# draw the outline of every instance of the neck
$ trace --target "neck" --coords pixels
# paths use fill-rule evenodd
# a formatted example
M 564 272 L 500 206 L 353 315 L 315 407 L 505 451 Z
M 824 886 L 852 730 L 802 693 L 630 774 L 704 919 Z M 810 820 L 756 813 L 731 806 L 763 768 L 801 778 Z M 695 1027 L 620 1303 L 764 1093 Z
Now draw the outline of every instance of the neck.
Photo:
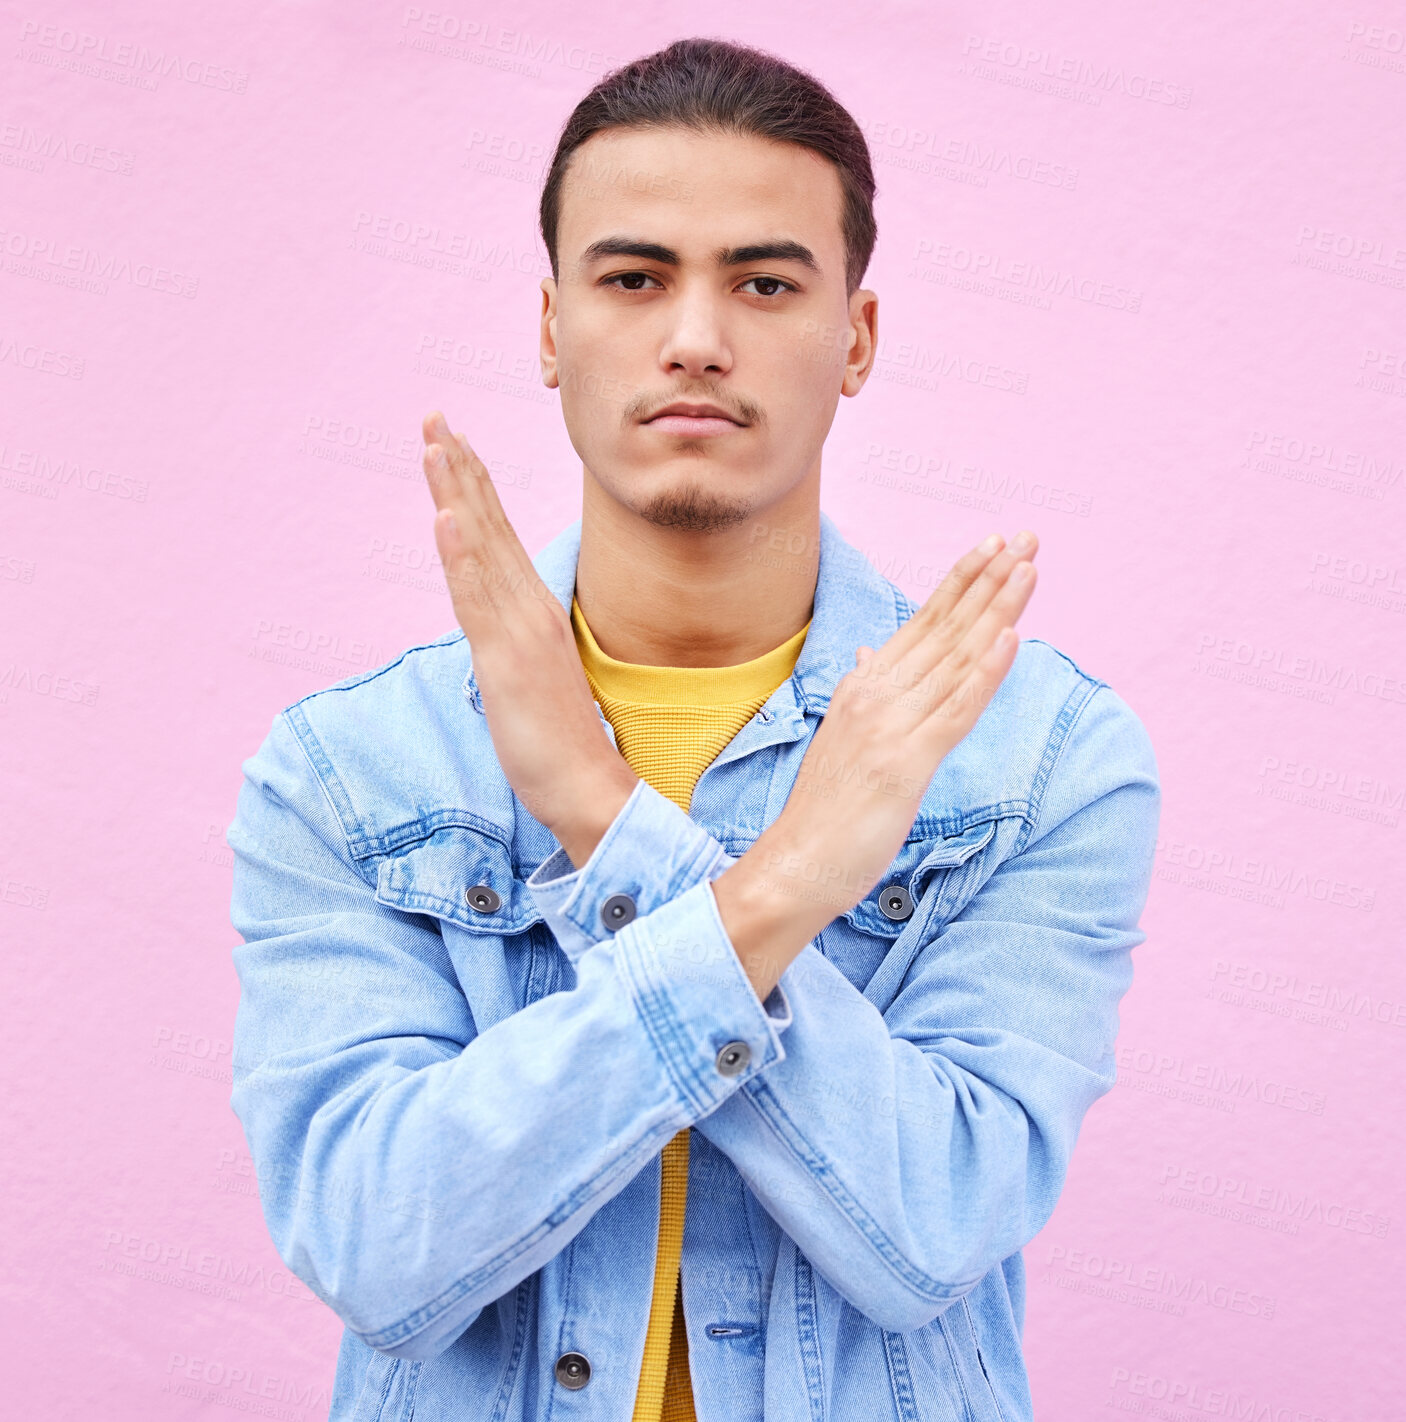
M 585 470 L 581 536 L 575 595 L 600 650 L 620 661 L 652 666 L 727 667 L 760 657 L 794 636 L 811 618 L 819 565 L 819 467 L 779 501 L 722 530 L 703 532 L 655 526 L 615 499 Z

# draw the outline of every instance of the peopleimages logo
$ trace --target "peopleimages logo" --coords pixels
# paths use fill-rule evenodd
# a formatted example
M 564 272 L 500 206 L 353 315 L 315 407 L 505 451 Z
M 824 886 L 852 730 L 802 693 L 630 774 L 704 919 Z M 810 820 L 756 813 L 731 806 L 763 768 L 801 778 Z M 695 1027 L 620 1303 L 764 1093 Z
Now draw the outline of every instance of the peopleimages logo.
M 1012 151 L 993 142 L 942 135 L 933 130 L 876 119 L 864 123 L 865 135 L 877 160 L 924 171 L 921 160 L 950 164 L 957 169 L 969 169 L 969 178 L 980 178 L 982 187 L 992 175 L 1070 190 L 1076 189 L 1079 169 L 1029 153 Z
M 1040 299 L 1065 295 L 1087 303 L 1132 313 L 1140 313 L 1143 296 L 1142 291 L 1036 262 L 1021 260 L 1012 261 L 1002 255 L 956 244 L 919 238 L 914 253 L 915 273 L 923 279 L 939 280 L 949 272 L 954 276 L 1025 291 Z
M 1161 1296 L 1183 1307 L 1191 1302 L 1266 1320 L 1274 1319 L 1277 1301 L 1276 1297 L 1156 1265 L 1142 1264 L 1098 1253 L 1056 1245 L 1048 1253 L 1046 1279 L 1051 1281 L 1048 1270 L 1055 1270 L 1099 1281 L 1127 1295 L 1141 1293 Z
M 0 229 L 0 253 L 7 259 L 6 270 L 12 274 L 33 277 L 50 284 L 74 287 L 94 294 L 106 295 L 109 283 L 123 282 L 139 288 L 189 299 L 198 295 L 199 278 L 163 265 L 145 261 L 138 261 L 77 243 L 64 243 L 50 236 Z
M 1370 1020 L 1384 1025 L 1406 1028 L 1406 999 L 1347 987 L 1327 980 L 1302 977 L 1296 973 L 1216 959 L 1210 975 L 1213 983 L 1225 985 L 1239 991 L 1260 994 L 1283 1003 L 1326 1011 L 1339 1016 Z
M 26 19 L 21 25 L 20 42 L 64 57 L 70 62 L 59 67 L 73 67 L 84 73 L 101 74 L 100 66 L 104 64 L 135 71 L 145 87 L 154 89 L 153 76 L 174 77 L 193 85 L 213 88 L 242 95 L 247 90 L 248 72 L 234 68 L 195 60 L 128 41 L 111 42 L 107 36 Z
M 304 1409 L 325 1415 L 330 1405 L 330 1394 L 324 1385 L 303 1383 L 282 1375 L 271 1374 L 252 1364 L 172 1352 L 169 1357 L 162 1391 L 264 1416 L 301 1418 Z M 273 1404 L 283 1405 L 280 1412 Z
M 84 358 L 71 353 L 55 350 L 47 346 L 31 343 L 22 344 L 0 333 L 0 364 L 12 364 L 37 372 L 55 375 L 61 378 L 83 379 L 87 363 Z
M 1336 1422 L 1315 1409 L 1302 1407 L 1282 1400 L 1274 1401 L 1246 1394 L 1235 1389 L 1211 1386 L 1202 1382 L 1172 1378 L 1119 1366 L 1114 1368 L 1109 1386 L 1112 1394 L 1106 1406 L 1120 1410 L 1137 1412 L 1178 1422 L 1195 1417 L 1229 1418 L 1237 1422 Z
M 1162 1194 L 1174 1201 L 1179 1195 L 1188 1201 L 1202 1199 L 1280 1216 L 1296 1225 L 1318 1223 L 1331 1228 L 1383 1238 L 1389 1233 L 1390 1216 L 1331 1200 L 1327 1201 L 1307 1190 L 1296 1192 L 1291 1188 L 1253 1183 L 1243 1178 L 1201 1168 L 1167 1163 L 1162 1169 L 1160 1183 Z
M 508 29 L 495 23 L 463 18 L 451 13 L 408 6 L 403 9 L 401 40 L 405 40 L 407 30 L 437 41 L 456 41 L 520 61 L 559 65 L 569 69 L 599 76 L 624 62 L 610 53 L 567 44 L 554 38 L 534 35 L 522 30 Z
M 1116 1062 L 1119 1069 L 1118 1085 L 1133 1085 L 1123 1073 L 1127 1071 L 1138 1073 L 1167 1089 L 1153 1094 L 1176 1095 L 1179 1087 L 1225 1098 L 1232 1110 L 1235 1103 L 1232 1098 L 1251 1099 L 1258 1103 L 1296 1112 L 1323 1116 L 1327 1101 L 1323 1093 L 1261 1076 L 1255 1071 L 1202 1062 L 1188 1062 L 1179 1055 L 1119 1044 L 1116 1049 Z
M 1050 50 L 987 36 L 968 35 L 961 50 L 966 64 L 962 67 L 979 77 L 995 77 L 1023 81 L 1022 87 L 1040 88 L 1039 80 L 1090 91 L 1089 101 L 1098 104 L 1105 93 L 1186 109 L 1190 104 L 1194 90 L 1188 86 L 1171 83 L 1119 65 L 1091 61 L 1072 55 L 1060 55 Z

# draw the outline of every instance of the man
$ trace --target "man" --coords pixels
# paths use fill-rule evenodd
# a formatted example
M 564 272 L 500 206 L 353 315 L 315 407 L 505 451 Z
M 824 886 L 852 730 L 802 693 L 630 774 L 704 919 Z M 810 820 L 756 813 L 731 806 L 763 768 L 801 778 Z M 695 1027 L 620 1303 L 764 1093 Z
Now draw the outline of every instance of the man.
M 972 548 L 920 610 L 875 571 L 819 509 L 821 450 L 840 396 L 858 394 L 874 361 L 878 297 L 859 287 L 874 241 L 872 170 L 855 122 L 816 80 L 757 50 L 689 39 L 606 76 L 567 122 L 543 194 L 542 366 L 583 464 L 582 517 L 530 560 L 468 440 L 435 412 L 423 425 L 435 532 L 459 628 L 283 710 L 245 771 L 231 841 L 240 984 L 233 1099 L 258 1169 L 264 1214 L 281 1257 L 343 1320 L 332 1419 L 912 1419 L 1005 1422 L 1033 1415 L 1022 1355 L 1025 1245 L 1053 1212 L 1084 1112 L 1114 1084 L 1113 1045 L 1148 885 L 1160 803 L 1155 757 L 1139 720 L 1109 686 L 1013 628 L 1033 590 L 1034 536 Z

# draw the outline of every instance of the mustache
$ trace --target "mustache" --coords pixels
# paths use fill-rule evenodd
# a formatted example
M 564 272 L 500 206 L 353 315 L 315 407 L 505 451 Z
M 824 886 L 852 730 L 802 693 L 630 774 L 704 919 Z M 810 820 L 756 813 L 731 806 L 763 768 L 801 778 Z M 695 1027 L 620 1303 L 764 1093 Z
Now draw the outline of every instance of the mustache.
M 622 408 L 623 422 L 630 424 L 649 418 L 656 412 L 675 402 L 709 403 L 715 405 L 740 422 L 748 424 L 764 423 L 764 412 L 759 403 L 734 393 L 714 389 L 674 391 L 658 396 L 645 392 L 638 392 L 627 400 Z

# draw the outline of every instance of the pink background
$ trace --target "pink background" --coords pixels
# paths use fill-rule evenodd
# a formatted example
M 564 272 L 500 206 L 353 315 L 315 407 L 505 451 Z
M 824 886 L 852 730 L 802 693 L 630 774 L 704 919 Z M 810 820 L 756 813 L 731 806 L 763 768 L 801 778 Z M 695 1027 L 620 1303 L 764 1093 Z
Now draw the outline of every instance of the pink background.
M 1393 1416 L 1401 1390 L 1403 934 L 1403 707 L 1406 703 L 1406 194 L 1399 157 L 1406 100 L 1406 18 L 1389 4 L 1075 5 L 727 4 L 682 22 L 675 7 L 478 4 L 433 12 L 385 6 L 10 5 L 0 21 L 0 703 L 5 787 L 0 856 L 7 1171 L 6 1396 L 12 1416 L 230 1418 L 261 1398 L 290 1418 L 325 1417 L 340 1323 L 281 1267 L 262 1221 L 243 1133 L 228 1104 L 234 1008 L 228 826 L 245 758 L 290 701 L 452 629 L 419 458 L 419 419 L 441 406 L 491 463 L 507 510 L 533 554 L 579 511 L 579 467 L 537 365 L 539 171 L 570 108 L 608 67 L 693 32 L 751 40 L 817 72 L 864 124 L 877 161 L 881 358 L 860 399 L 843 401 L 826 451 L 824 507 L 882 571 L 921 599 L 959 553 L 991 529 L 1039 531 L 1041 586 L 1022 624 L 1113 684 L 1149 726 L 1164 778 L 1163 838 L 1120 1036 L 1120 1083 L 1089 1115 L 1058 1212 L 1029 1248 L 1028 1361 L 1041 1418 L 1232 1416 L 1339 1419 Z

